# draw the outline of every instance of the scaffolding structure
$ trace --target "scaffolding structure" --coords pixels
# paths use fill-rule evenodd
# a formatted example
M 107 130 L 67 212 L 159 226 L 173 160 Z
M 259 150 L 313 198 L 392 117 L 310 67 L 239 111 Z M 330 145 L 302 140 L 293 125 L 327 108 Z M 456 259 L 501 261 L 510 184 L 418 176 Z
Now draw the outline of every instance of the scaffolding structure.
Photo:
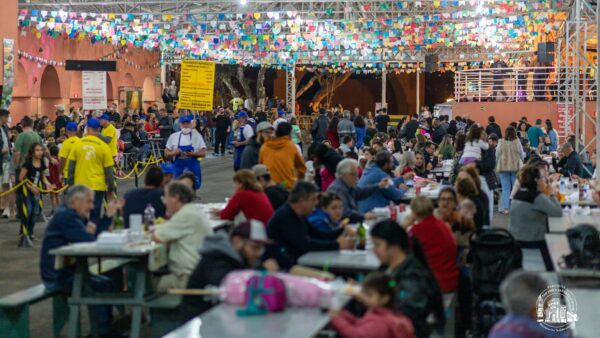
M 598 24 L 598 12 L 596 0 L 572 0 L 568 19 L 562 25 L 557 43 L 556 64 L 558 91 L 559 135 L 563 140 L 571 134 L 575 135 L 576 148 L 579 153 L 584 153 L 597 142 L 598 129 L 600 125 L 597 121 L 593 111 L 589 110 L 586 103 L 597 99 L 598 77 L 598 63 L 587 52 L 597 50 Z M 586 143 L 589 123 L 593 126 L 594 136 Z M 590 43 L 595 40 L 596 47 Z

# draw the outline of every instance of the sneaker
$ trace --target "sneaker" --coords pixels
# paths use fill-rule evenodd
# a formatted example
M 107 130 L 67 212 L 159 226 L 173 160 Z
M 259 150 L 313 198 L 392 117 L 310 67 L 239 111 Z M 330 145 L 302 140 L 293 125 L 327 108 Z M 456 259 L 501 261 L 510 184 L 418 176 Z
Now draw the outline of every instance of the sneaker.
M 30 234 L 29 237 L 32 242 L 36 240 L 36 236 L 34 234 Z
M 218 155 L 220 154 L 216 153 L 211 154 L 216 157 L 216 156 L 220 156 Z

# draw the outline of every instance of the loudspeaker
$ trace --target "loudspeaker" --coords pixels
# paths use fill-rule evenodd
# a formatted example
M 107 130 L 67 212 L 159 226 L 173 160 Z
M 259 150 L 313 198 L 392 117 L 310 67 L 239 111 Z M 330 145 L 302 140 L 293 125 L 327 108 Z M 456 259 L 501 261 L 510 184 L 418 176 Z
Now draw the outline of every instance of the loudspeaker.
M 431 73 L 437 71 L 438 67 L 438 64 L 439 60 L 438 55 L 428 54 L 430 55 L 425 55 L 425 72 Z
M 65 69 L 68 71 L 116 71 L 116 61 L 105 61 L 83 60 L 66 60 Z
M 538 43 L 537 50 L 538 61 L 541 63 L 550 63 L 554 62 L 554 55 L 555 47 L 553 42 L 547 42 L 543 43 Z

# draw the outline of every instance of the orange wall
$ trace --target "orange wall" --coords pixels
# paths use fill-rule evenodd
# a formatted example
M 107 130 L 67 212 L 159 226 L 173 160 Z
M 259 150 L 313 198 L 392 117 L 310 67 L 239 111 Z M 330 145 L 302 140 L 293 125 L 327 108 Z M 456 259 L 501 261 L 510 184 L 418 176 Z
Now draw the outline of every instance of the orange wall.
M 19 121 L 24 115 L 33 115 L 39 113 L 54 118 L 54 105 L 59 104 L 81 106 L 81 72 L 67 71 L 62 66 L 39 65 L 35 62 L 22 58 L 15 63 L 15 88 L 13 102 L 10 109 L 14 121 Z M 24 35 L 19 33 L 18 42 L 19 48 L 25 52 L 44 59 L 64 62 L 68 59 L 81 60 L 96 60 L 114 52 L 113 46 L 98 43 L 92 44 L 87 38 L 81 41 L 59 37 L 55 39 L 44 34 L 39 39 L 28 31 Z M 128 65 L 122 59 L 117 61 L 117 72 L 107 72 L 107 97 L 109 102 L 115 102 L 119 97 L 119 86 L 134 86 L 144 89 L 144 106 L 160 100 L 161 86 L 154 84 L 154 78 L 160 75 L 160 68 L 154 68 L 147 70 L 140 70 Z M 160 57 L 160 53 L 147 51 L 135 48 L 129 48 L 129 52 L 124 57 L 137 65 L 146 66 L 155 64 Z
M 558 110 L 556 102 L 461 102 L 452 104 L 452 112 L 453 116 L 468 117 L 486 127 L 489 116 L 493 115 L 496 121 L 501 127 L 503 131 L 513 121 L 518 122 L 521 117 L 525 116 L 530 124 L 534 124 L 536 119 L 551 119 L 554 128 L 558 128 Z M 590 120 L 586 120 L 586 144 L 592 141 L 592 139 L 596 132 Z M 595 102 L 586 102 L 586 111 L 593 112 L 596 110 Z M 591 149 L 595 149 L 595 145 L 591 145 Z
M 17 13 L 18 13 L 18 0 L 2 0 L 2 8 L 0 11 L 0 64 L 2 63 L 3 57 L 3 42 L 4 38 L 7 38 L 15 40 L 14 53 L 16 59 L 18 46 L 17 40 L 18 32 L 17 26 L 18 27 Z M 3 83 L 3 67 L 0 67 L 0 85 L 4 84 Z

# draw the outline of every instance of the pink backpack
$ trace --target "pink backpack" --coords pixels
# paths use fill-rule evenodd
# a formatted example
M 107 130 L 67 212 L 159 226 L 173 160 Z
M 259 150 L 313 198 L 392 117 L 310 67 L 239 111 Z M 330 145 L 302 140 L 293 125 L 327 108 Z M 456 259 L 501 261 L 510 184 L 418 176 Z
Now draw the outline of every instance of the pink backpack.
M 279 312 L 284 310 L 286 302 L 286 290 L 284 282 L 279 278 L 273 275 L 267 274 L 259 274 L 251 277 L 246 284 L 247 288 L 244 299 L 244 303 L 247 303 L 253 288 L 262 300 L 262 306 L 266 308 L 269 312 Z

